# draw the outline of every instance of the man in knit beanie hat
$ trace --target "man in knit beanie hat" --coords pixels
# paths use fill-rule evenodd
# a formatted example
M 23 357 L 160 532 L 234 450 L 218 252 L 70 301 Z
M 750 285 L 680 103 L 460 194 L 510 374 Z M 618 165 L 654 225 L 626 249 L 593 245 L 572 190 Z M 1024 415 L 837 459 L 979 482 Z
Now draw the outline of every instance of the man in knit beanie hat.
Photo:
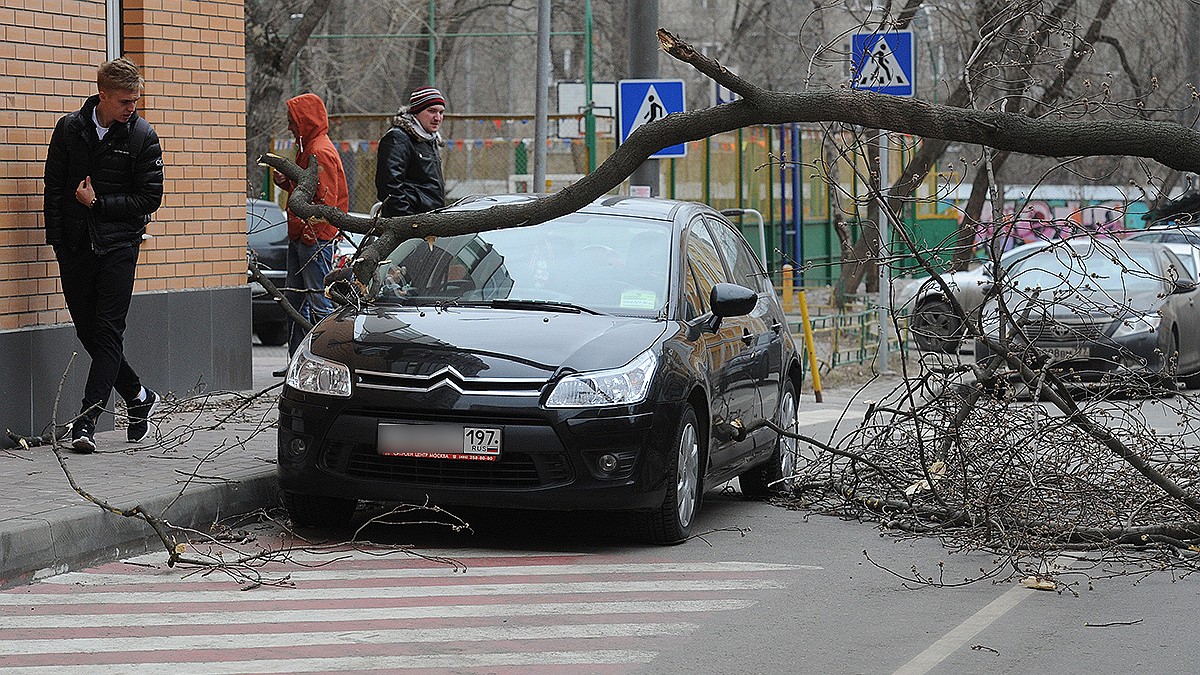
M 384 135 L 378 145 L 376 180 L 377 198 L 382 203 L 381 216 L 386 217 L 418 214 L 445 206 L 445 198 L 439 149 L 444 143 L 439 133 L 446 106 L 446 100 L 440 91 L 433 87 L 421 87 L 412 92 L 407 108 L 401 108 L 393 119 L 392 126 Z

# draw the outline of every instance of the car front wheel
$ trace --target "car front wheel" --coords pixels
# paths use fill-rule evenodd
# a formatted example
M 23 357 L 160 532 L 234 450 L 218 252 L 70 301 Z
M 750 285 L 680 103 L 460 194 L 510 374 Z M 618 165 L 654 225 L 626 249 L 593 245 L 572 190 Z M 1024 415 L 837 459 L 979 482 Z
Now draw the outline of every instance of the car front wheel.
M 288 339 L 288 327 L 286 322 L 272 322 L 255 326 L 254 331 L 262 344 L 268 346 L 279 346 L 287 343 Z
M 914 312 L 911 323 L 911 330 L 918 348 L 922 350 L 949 353 L 957 351 L 962 335 L 963 325 L 950 303 L 940 298 L 921 304 Z
M 329 529 L 343 528 L 349 525 L 357 506 L 357 500 L 353 499 L 302 494 L 284 490 L 282 494 L 283 504 L 289 516 L 296 526 Z
M 637 514 L 639 530 L 642 538 L 653 543 L 664 544 L 680 543 L 688 538 L 700 501 L 701 492 L 700 477 L 701 451 L 701 436 L 696 415 L 692 407 L 687 404 L 682 413 L 672 450 L 675 468 L 673 480 L 669 482 L 667 494 L 662 505 L 654 511 Z

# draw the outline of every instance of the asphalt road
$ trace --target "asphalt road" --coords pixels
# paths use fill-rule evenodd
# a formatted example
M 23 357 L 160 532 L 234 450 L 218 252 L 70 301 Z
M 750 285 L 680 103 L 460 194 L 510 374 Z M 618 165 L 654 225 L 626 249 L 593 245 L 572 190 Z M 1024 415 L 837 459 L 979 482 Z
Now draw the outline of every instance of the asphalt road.
M 1162 574 L 1108 579 L 1077 588 L 1077 594 L 1029 590 L 1013 582 L 981 582 L 955 587 L 916 587 L 899 579 L 915 567 L 927 575 L 943 565 L 946 580 L 972 576 L 995 562 L 984 555 L 947 555 L 936 541 L 883 537 L 874 526 L 789 510 L 727 492 L 710 494 L 697 524 L 704 535 L 674 548 L 633 545 L 624 537 L 621 519 L 605 515 L 468 512 L 471 533 L 412 523 L 368 526 L 359 538 L 410 548 L 408 552 L 291 550 L 286 560 L 253 570 L 268 584 L 247 590 L 220 572 L 201 576 L 165 567 L 159 553 L 0 592 L 0 663 L 5 673 L 206 672 L 291 672 L 414 668 L 439 672 L 652 672 L 657 673 L 1192 672 L 1196 581 Z M 279 547 L 286 538 L 277 528 L 261 525 L 243 550 Z

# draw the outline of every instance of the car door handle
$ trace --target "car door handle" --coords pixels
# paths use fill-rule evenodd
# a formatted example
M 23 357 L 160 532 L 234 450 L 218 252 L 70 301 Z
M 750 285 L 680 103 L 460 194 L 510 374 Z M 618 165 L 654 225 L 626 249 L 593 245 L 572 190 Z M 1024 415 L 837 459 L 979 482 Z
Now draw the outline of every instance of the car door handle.
M 755 339 L 755 334 L 751 333 L 749 330 L 744 328 L 743 330 L 742 341 L 746 346 L 752 345 Z
M 771 329 L 773 333 L 780 334 L 782 327 L 782 323 L 776 322 L 771 325 Z

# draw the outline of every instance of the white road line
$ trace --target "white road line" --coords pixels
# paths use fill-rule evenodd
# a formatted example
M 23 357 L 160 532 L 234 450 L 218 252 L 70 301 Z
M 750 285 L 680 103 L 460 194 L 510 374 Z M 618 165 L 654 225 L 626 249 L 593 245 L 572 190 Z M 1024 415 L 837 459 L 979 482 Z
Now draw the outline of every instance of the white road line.
M 656 655 L 652 652 L 625 650 L 596 650 L 534 653 L 505 653 L 314 658 L 221 662 L 172 662 L 71 666 L 56 665 L 5 669 L 5 675 L 115 675 L 133 672 L 164 672 L 173 674 L 222 675 L 230 673 L 255 673 L 346 672 L 359 670 L 394 671 L 413 669 L 460 669 L 511 666 L 586 665 L 629 663 L 649 663 Z
M 357 587 L 351 586 L 287 588 L 264 587 L 253 591 L 229 590 L 190 590 L 155 592 L 104 591 L 63 594 L 44 594 L 32 593 L 0 595 L 0 606 L 58 606 L 88 604 L 118 605 L 143 603 L 188 605 L 196 603 L 255 604 L 270 601 L 300 601 L 417 598 L 469 596 L 473 597 L 558 594 L 589 594 L 631 592 L 708 592 L 742 590 L 765 590 L 786 588 L 786 584 L 774 580 L 733 579 L 679 579 L 675 580 L 573 582 L 553 583 L 450 584 L 421 586 Z
M 393 644 L 565 639 L 630 637 L 683 636 L 692 633 L 698 626 L 693 623 L 670 623 L 562 624 L 546 626 L 495 626 L 377 630 L 364 625 L 362 630 L 318 632 L 190 635 L 153 637 L 31 639 L 27 640 L 0 640 L 0 655 L 67 654 L 81 653 L 210 650 L 374 644 Z
M 679 574 L 702 573 L 733 573 L 823 570 L 821 566 L 744 562 L 708 563 L 562 564 L 520 566 L 473 566 L 468 564 L 466 571 L 456 571 L 451 567 L 409 568 L 344 569 L 336 565 L 314 570 L 298 570 L 286 572 L 289 580 L 296 582 L 313 581 L 399 578 L 460 578 L 476 576 L 527 576 L 670 573 Z M 121 584 L 167 583 L 213 583 L 213 577 L 196 574 L 194 569 L 164 568 L 142 572 L 120 573 L 101 573 L 73 572 L 46 579 L 43 583 L 76 587 Z M 272 574 L 270 569 L 260 570 L 266 578 Z
M 715 612 L 743 609 L 754 605 L 755 601 L 732 598 L 727 599 L 611 602 L 499 604 L 399 607 L 354 607 L 343 609 L 258 610 L 254 611 L 176 612 L 165 613 L 140 612 L 133 618 L 139 626 L 214 625 L 225 626 L 294 623 L 323 623 L 337 621 L 360 622 L 391 620 L 441 619 L 445 618 L 547 616 Z M 16 616 L 0 616 L 0 629 L 45 628 L 121 627 L 130 625 L 131 617 L 125 614 L 108 614 L 32 615 L 20 613 Z
M 980 632 L 993 623 L 1035 591 L 1023 586 L 1014 586 L 946 634 L 932 645 L 896 671 L 893 675 L 917 675 L 926 673 L 965 644 Z

